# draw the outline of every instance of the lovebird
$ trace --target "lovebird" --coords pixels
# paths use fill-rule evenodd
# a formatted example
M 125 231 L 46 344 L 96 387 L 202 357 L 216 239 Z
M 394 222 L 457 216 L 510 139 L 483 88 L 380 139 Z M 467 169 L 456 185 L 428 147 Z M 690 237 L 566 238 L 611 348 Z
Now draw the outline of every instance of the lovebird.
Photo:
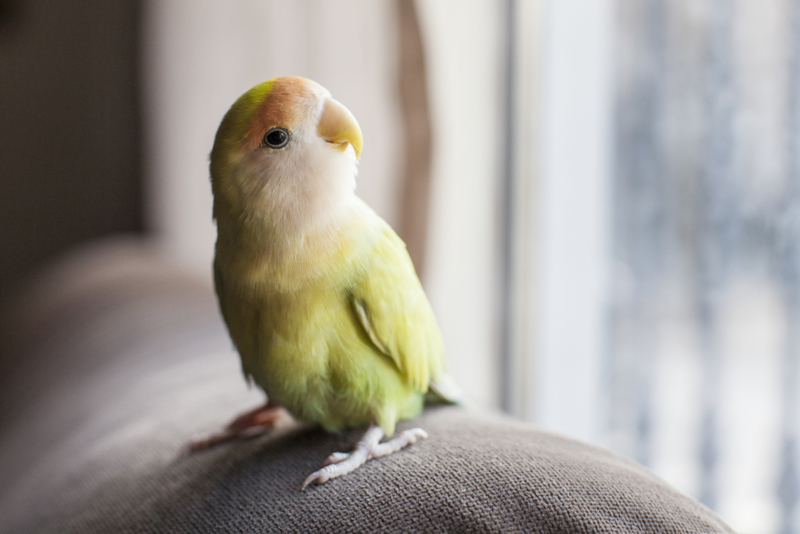
M 370 459 L 391 454 L 428 435 L 417 427 L 381 443 L 382 438 L 394 436 L 396 421 L 413 418 L 421 412 L 426 398 L 452 403 L 458 397 L 446 373 L 442 339 L 432 310 L 404 245 L 393 229 L 355 194 L 357 163 L 362 150 L 362 133 L 355 117 L 322 86 L 302 77 L 277 77 L 253 87 L 236 100 L 224 117 L 218 129 L 211 154 L 210 171 L 218 236 L 215 249 L 214 280 L 219 306 L 247 378 L 265 391 L 267 403 L 235 419 L 221 434 L 192 444 L 195 449 L 271 426 L 287 411 L 297 420 L 319 423 L 324 429 L 335 432 L 346 427 L 368 426 L 366 433 L 351 452 L 335 452 L 303 482 L 302 488 L 350 473 Z

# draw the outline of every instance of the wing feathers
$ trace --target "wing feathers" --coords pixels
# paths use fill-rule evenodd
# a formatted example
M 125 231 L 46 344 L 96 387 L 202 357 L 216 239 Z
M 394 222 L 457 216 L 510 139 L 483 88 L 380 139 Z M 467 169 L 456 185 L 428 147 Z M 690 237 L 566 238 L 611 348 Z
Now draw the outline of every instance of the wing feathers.
M 392 354 L 377 335 L 372 325 L 369 312 L 363 299 L 354 297 L 352 297 L 352 301 L 353 307 L 358 318 L 367 335 L 376 348 L 385 355 L 392 359 L 402 373 L 401 363 Z
M 373 260 L 360 282 L 352 291 L 352 304 L 356 315 L 370 340 L 378 351 L 392 360 L 401 374 L 411 386 L 420 391 L 427 392 L 430 380 L 439 376 L 445 363 L 440 333 L 431 309 L 404 245 L 388 226 L 373 252 Z

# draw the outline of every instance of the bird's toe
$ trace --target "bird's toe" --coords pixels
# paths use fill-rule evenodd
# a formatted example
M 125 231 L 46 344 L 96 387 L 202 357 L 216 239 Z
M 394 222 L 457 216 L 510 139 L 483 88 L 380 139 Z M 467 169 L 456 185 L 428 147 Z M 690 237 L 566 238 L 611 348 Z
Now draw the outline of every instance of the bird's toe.
M 334 452 L 324 461 L 323 466 L 327 466 L 329 465 L 338 463 L 345 460 L 350 457 L 350 453 L 338 452 Z

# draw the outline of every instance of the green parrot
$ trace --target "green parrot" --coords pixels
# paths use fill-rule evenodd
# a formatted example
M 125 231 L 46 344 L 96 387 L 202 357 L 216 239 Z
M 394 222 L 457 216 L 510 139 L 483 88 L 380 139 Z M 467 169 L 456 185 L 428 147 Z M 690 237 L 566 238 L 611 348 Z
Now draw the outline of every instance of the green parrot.
M 296 419 L 318 423 L 328 431 L 370 425 L 351 453 L 333 453 L 321 468 L 306 479 L 301 488 L 352 472 L 371 458 L 386 456 L 428 435 L 417 427 L 381 444 L 382 437 L 394 435 L 396 422 L 419 415 L 426 397 L 452 402 L 456 396 L 445 372 L 444 349 L 434 315 L 403 243 L 390 226 L 354 194 L 357 164 L 362 148 L 362 133 L 354 116 L 319 84 L 301 77 L 279 77 L 254 86 L 233 104 L 219 126 L 211 155 L 210 170 L 218 235 L 215 252 L 214 279 L 221 312 L 240 357 L 244 374 L 266 392 L 268 403 L 235 419 L 221 434 L 194 443 L 195 449 L 271 426 L 287 411 Z

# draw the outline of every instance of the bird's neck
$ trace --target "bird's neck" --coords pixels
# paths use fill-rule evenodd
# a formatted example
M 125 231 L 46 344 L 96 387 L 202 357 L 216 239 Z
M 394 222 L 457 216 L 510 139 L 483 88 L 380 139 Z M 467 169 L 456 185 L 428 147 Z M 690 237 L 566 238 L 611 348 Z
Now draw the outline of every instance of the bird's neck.
M 309 285 L 313 280 L 334 279 L 338 276 L 333 270 L 347 267 L 375 241 L 381 226 L 373 222 L 378 216 L 353 194 L 351 200 L 343 205 L 341 210 L 324 225 L 298 226 L 289 231 L 284 227 L 257 226 L 255 221 L 238 219 L 231 220 L 224 216 L 218 216 L 217 262 L 237 272 L 237 277 L 241 279 L 251 278 L 259 283 L 267 283 L 279 290 L 290 290 Z
M 301 207 L 289 205 L 271 209 L 267 212 L 255 213 L 236 213 L 225 210 L 219 210 L 217 217 L 219 240 L 228 243 L 234 243 L 243 252 L 254 252 L 261 256 L 274 257 L 278 262 L 285 254 L 296 254 L 310 247 L 318 246 L 341 232 L 353 218 L 355 194 L 351 198 L 343 199 L 335 206 L 315 207 Z

